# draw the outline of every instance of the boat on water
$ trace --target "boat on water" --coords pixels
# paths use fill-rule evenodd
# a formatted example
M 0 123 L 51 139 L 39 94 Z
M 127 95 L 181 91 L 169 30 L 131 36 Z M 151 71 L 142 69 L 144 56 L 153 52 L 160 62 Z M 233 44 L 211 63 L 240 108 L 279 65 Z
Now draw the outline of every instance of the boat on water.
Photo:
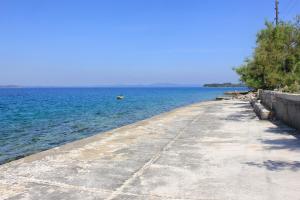
M 120 95 L 116 97 L 117 100 L 121 100 L 125 98 L 124 97 L 123 95 Z

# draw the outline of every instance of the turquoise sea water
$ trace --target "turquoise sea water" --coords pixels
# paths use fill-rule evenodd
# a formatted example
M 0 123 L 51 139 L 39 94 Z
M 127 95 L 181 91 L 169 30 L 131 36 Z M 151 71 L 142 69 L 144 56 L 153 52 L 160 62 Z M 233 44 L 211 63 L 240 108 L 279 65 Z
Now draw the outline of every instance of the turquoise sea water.
M 12 88 L 10 89 L 0 89 L 0 164 L 37 152 L 51 148 L 65 143 L 83 138 L 105 131 L 141 120 L 178 107 L 197 102 L 214 99 L 217 95 L 222 95 L 224 91 L 241 90 L 243 88 L 20 88 L 18 89 Z M 125 96 L 125 100 L 116 100 L 116 96 L 122 94 Z

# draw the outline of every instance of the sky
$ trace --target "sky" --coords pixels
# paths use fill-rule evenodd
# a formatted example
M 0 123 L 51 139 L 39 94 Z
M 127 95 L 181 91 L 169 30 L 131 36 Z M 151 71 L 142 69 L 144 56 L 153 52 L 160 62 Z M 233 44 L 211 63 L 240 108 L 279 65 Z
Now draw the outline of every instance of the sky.
M 257 31 L 264 27 L 265 20 L 274 21 L 274 0 L 217 0 L 86 0 L 0 0 L 0 85 L 47 86 L 89 86 L 112 85 L 129 85 L 167 83 L 186 85 L 200 85 L 205 83 L 222 82 L 238 82 L 238 77 L 231 68 L 241 65 L 245 58 L 250 56 L 255 44 L 255 38 Z M 279 3 L 280 19 L 289 20 L 300 13 L 300 2 L 296 0 L 284 0 Z

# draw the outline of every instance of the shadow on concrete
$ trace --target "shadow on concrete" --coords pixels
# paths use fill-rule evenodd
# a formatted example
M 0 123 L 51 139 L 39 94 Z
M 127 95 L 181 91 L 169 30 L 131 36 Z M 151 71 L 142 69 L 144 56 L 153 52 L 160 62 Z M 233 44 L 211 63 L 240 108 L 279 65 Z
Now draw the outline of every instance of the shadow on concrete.
M 248 162 L 244 163 L 250 166 L 255 166 L 261 168 L 265 168 L 271 171 L 279 171 L 284 170 L 299 171 L 300 169 L 300 162 L 298 161 L 287 162 L 281 161 L 277 161 L 270 160 L 266 161 L 262 162 L 264 163 Z
M 234 102 L 233 105 L 238 105 L 245 106 L 249 107 L 250 105 L 249 101 L 246 101 L 242 102 Z
M 271 120 L 270 122 L 276 126 L 275 130 L 280 130 L 282 134 L 282 131 L 285 131 L 285 133 L 292 134 L 296 134 L 297 132 L 297 130 L 296 129 L 291 127 L 287 125 L 283 122 L 279 120 Z M 274 131 L 274 129 L 269 129 L 270 131 Z
M 279 149 L 277 150 L 283 149 L 287 149 L 292 151 L 295 150 L 300 150 L 300 142 L 298 138 L 295 138 L 291 139 L 283 139 L 265 140 L 261 141 L 266 144 L 270 145 L 272 146 L 266 147 L 270 150 L 274 150 Z
M 230 108 L 234 109 L 238 108 L 242 108 L 242 111 L 239 111 L 226 117 L 227 118 L 222 118 L 223 120 L 230 121 L 245 121 L 253 119 L 257 118 L 256 117 L 255 113 L 254 113 L 252 108 L 249 103 L 243 103 L 235 102 Z
M 284 136 L 289 135 L 289 138 L 285 137 L 277 139 L 269 139 L 261 140 L 262 143 L 267 144 L 267 146 L 265 148 L 269 150 L 277 150 L 286 149 L 292 151 L 300 151 L 300 132 L 295 129 L 291 128 L 279 121 L 278 121 L 271 122 L 276 125 L 276 127 L 268 128 L 266 131 L 266 132 L 278 134 Z
M 270 140 L 262 140 L 262 143 L 269 145 L 265 147 L 266 149 L 271 150 L 280 150 L 285 149 L 291 151 L 300 151 L 300 141 L 299 137 L 293 137 L 295 138 L 272 139 L 274 140 L 268 139 Z
M 227 116 L 229 117 L 224 118 L 224 120 L 231 121 L 245 121 L 253 119 L 257 118 L 256 117 L 256 115 L 249 115 L 249 113 L 243 113 L 239 112 L 238 114 L 234 114 Z
M 246 106 L 244 110 L 230 115 L 225 118 L 224 119 L 224 120 L 237 121 L 245 121 L 257 118 L 257 117 L 251 108 L 248 107 L 250 106 Z M 241 107 L 243 106 L 238 106 Z

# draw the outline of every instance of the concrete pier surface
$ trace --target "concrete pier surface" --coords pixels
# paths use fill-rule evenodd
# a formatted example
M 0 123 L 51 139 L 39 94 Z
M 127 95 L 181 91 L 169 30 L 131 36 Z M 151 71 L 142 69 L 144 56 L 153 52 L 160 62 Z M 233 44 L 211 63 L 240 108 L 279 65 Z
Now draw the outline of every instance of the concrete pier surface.
M 96 199 L 207 199 L 239 199 L 243 200 L 270 199 L 287 200 L 300 199 L 300 141 L 295 134 L 295 130 L 285 126 L 272 123 L 268 121 L 260 121 L 255 115 L 247 102 L 229 100 L 198 103 L 177 109 L 140 122 L 97 135 L 15 161 L 0 166 L 0 199 L 34 199 L 38 200 L 81 199 L 91 200 Z

